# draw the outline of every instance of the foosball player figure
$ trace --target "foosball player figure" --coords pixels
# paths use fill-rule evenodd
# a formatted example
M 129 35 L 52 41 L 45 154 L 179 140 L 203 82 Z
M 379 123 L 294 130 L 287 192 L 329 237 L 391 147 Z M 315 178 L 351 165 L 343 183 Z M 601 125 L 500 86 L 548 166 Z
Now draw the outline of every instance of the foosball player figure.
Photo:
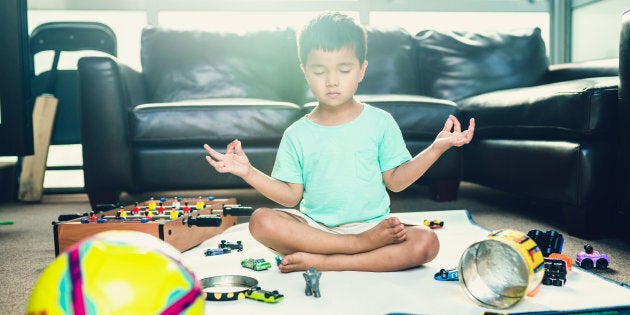
M 319 285 L 319 280 L 321 276 L 321 272 L 317 271 L 314 267 L 310 267 L 307 271 L 303 273 L 304 278 L 306 282 L 305 295 L 309 296 L 313 296 L 317 298 L 321 297 Z
M 176 209 L 171 209 L 170 214 L 170 218 L 171 220 L 175 220 L 179 215 L 179 211 L 175 210 Z
M 189 214 L 191 210 L 191 209 L 187 201 L 186 200 L 185 205 L 182 210 L 183 210 L 184 215 L 185 214 Z
M 89 219 L 90 222 L 96 222 L 98 219 L 96 215 L 92 212 L 91 213 Z
M 124 209 L 124 207 L 121 207 L 116 213 L 116 217 L 114 217 L 118 220 L 126 220 L 127 214 L 127 213 Z
M 140 212 L 140 207 L 138 203 L 139 202 L 135 202 L 135 204 L 132 210 L 133 215 L 138 215 Z
M 175 197 L 174 200 L 171 205 L 172 209 L 176 210 L 180 210 L 181 208 L 181 202 L 180 204 L 181 197 Z
M 160 202 L 158 207 L 157 208 L 157 213 L 160 215 L 164 214 L 165 210 L 165 207 L 164 207 L 162 202 Z
M 200 195 L 196 203 L 196 209 L 198 210 L 202 210 L 204 208 L 205 204 L 205 203 L 202 198 Z
M 147 210 L 146 209 L 144 216 L 145 214 L 145 218 L 146 218 L 150 221 L 154 220 L 152 219 L 153 215 L 153 211 Z
M 148 210 L 152 210 L 151 211 L 155 210 L 156 206 L 156 202 L 153 197 L 151 197 L 149 202 L 148 203 L 148 207 L 147 205 Z

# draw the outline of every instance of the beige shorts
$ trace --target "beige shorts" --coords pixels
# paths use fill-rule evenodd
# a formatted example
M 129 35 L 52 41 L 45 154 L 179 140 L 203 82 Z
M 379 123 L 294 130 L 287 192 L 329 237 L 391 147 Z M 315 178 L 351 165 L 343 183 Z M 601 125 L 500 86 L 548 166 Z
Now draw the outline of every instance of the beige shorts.
M 292 209 L 288 208 L 287 209 L 281 208 L 283 209 L 273 209 L 275 210 L 282 211 L 290 215 L 299 221 L 317 229 L 327 232 L 335 234 L 359 234 L 364 232 L 372 228 L 380 223 L 380 221 L 368 222 L 354 222 L 343 224 L 338 226 L 330 227 L 315 221 L 300 211 L 296 209 Z
M 336 234 L 359 234 L 369 230 L 379 224 L 382 221 L 366 222 L 353 222 L 332 227 L 327 226 L 317 222 L 312 219 L 304 214 L 300 211 L 296 209 L 284 208 L 276 208 L 273 210 L 281 211 L 286 213 L 290 215 L 297 220 L 307 225 L 325 232 Z M 272 248 L 268 247 L 275 255 L 279 257 L 285 256 Z M 408 225 L 416 225 L 403 222 L 403 224 Z

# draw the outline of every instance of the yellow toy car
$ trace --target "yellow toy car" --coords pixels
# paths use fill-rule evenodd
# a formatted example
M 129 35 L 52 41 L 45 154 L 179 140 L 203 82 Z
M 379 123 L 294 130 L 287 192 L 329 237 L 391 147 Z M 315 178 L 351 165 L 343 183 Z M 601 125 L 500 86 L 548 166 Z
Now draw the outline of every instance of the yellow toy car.
M 444 221 L 440 220 L 424 220 L 424 225 L 432 229 L 441 228 L 444 226 Z

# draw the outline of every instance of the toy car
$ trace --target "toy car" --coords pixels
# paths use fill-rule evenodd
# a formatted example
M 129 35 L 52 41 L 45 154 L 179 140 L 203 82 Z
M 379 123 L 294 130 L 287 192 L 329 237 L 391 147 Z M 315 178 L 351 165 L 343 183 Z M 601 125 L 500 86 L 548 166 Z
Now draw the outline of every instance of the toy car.
M 228 248 L 232 250 L 242 251 L 243 250 L 243 246 L 241 241 L 237 241 L 236 243 L 228 242 L 225 240 L 221 240 L 221 243 L 217 246 L 220 248 Z
M 216 248 L 214 249 L 210 248 L 212 249 L 207 249 L 205 252 L 205 256 L 214 256 L 219 255 L 226 254 L 231 252 L 231 249 L 227 248 Z
M 241 261 L 241 266 L 247 268 L 257 271 L 267 270 L 267 269 L 271 268 L 271 264 L 263 259 L 264 258 L 257 259 L 249 258 Z
M 248 298 L 260 301 L 267 303 L 276 303 L 280 301 L 284 298 L 284 295 L 280 294 L 277 290 L 271 291 L 262 290 L 260 287 L 255 287 L 246 291 L 245 292 L 245 297 Z
M 441 228 L 444 226 L 444 221 L 440 220 L 424 220 L 424 225 L 432 229 Z
M 581 252 L 576 255 L 576 259 L 575 261 L 577 265 L 585 269 L 591 269 L 594 267 L 598 269 L 606 269 L 610 263 L 610 259 L 608 255 L 601 253 L 597 251 L 594 251 L 592 246 L 587 243 L 584 247 L 585 251 Z
M 545 269 L 542 284 L 545 285 L 563 286 L 566 282 L 567 266 L 566 261 L 560 258 L 544 258 L 544 267 Z
M 443 281 L 458 281 L 458 270 L 455 268 L 451 269 L 442 269 L 434 275 L 434 279 L 436 280 Z

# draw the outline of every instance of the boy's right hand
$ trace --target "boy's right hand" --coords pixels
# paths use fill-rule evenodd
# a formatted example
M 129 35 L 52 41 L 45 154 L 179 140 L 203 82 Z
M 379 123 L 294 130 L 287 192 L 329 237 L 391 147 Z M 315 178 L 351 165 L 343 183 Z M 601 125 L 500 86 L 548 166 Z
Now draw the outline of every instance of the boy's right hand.
M 205 156 L 208 163 L 214 167 L 217 172 L 222 173 L 231 173 L 240 177 L 246 177 L 249 173 L 251 169 L 251 165 L 242 148 L 241 142 L 238 140 L 234 140 L 227 146 L 225 155 L 213 150 L 208 144 L 204 144 L 204 149 L 208 152 L 209 156 Z

